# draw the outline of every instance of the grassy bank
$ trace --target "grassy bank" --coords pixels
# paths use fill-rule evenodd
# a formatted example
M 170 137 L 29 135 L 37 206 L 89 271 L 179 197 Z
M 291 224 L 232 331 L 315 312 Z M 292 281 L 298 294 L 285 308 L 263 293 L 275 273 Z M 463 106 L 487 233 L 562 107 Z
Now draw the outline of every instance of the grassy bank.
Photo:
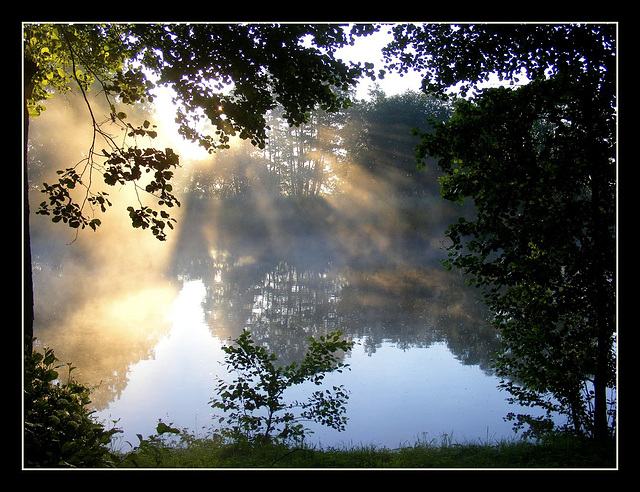
M 282 445 L 225 444 L 215 439 L 190 439 L 171 444 L 161 441 L 145 442 L 134 452 L 120 456 L 119 468 L 273 468 L 329 468 L 352 469 L 377 468 L 485 469 L 506 468 L 512 469 L 567 468 L 616 468 L 615 449 L 613 444 L 606 446 L 596 445 L 592 442 L 565 437 L 552 439 L 538 444 L 519 441 L 486 444 L 420 443 L 395 449 L 360 446 L 337 448 L 287 447 Z

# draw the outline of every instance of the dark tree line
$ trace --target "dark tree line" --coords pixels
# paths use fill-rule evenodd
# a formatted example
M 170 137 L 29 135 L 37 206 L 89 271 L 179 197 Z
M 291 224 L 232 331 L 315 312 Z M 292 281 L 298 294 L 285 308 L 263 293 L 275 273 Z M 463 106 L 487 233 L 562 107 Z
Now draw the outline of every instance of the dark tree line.
M 615 434 L 615 397 L 609 398 L 616 385 L 616 216 L 617 26 L 613 24 L 518 25 L 512 24 L 450 26 L 444 25 L 398 26 L 387 54 L 398 57 L 398 69 L 424 72 L 423 90 L 443 96 L 455 84 L 470 98 L 457 101 L 453 117 L 423 135 L 418 157 L 437 157 L 443 172 L 442 195 L 453 201 L 472 199 L 478 214 L 473 220 L 461 219 L 447 230 L 451 241 L 449 266 L 459 268 L 482 290 L 504 344 L 496 365 L 515 401 L 567 414 L 574 432 L 603 439 Z M 477 91 L 477 83 L 486 81 L 491 73 L 512 86 Z M 523 414 L 518 424 L 550 425 L 549 421 L 537 422 Z

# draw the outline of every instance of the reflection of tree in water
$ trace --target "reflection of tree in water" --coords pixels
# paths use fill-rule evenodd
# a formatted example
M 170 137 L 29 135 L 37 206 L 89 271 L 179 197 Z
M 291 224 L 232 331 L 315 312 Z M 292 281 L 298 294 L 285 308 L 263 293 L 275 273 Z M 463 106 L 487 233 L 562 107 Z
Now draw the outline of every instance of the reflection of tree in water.
M 293 160 L 275 162 L 275 148 L 260 161 L 242 149 L 216 161 L 216 168 L 206 167 L 184 177 L 181 216 L 168 249 L 151 237 L 132 232 L 129 222 L 106 221 L 94 242 L 84 235 L 74 246 L 72 255 L 63 246 L 68 240 L 51 241 L 65 232 L 43 223 L 32 223 L 32 246 L 36 267 L 38 336 L 56 349 L 56 356 L 79 367 L 77 373 L 92 385 L 103 383 L 93 397 L 98 408 L 126 388 L 128 371 L 134 363 L 152 357 L 155 344 L 172 329 L 160 309 L 172 305 L 180 285 L 176 279 L 202 279 L 208 289 L 204 307 L 211 332 L 223 340 L 237 337 L 245 327 L 251 330 L 256 341 L 265 344 L 286 362 L 303 356 L 306 340 L 337 329 L 360 341 L 370 354 L 383 343 L 392 343 L 400 348 L 423 347 L 443 340 L 462 362 L 486 367 L 497 342 L 492 330 L 484 321 L 485 313 L 458 275 L 443 270 L 436 260 L 445 227 L 462 213 L 440 199 L 434 169 L 415 170 L 410 128 L 423 119 L 423 111 L 406 112 L 406 105 L 420 107 L 418 99 L 397 100 L 378 99 L 385 105 L 369 125 L 356 120 L 356 135 L 366 129 L 366 142 L 348 161 L 318 145 L 324 152 L 295 153 Z M 285 170 L 296 161 L 310 169 L 311 163 L 328 162 L 342 191 L 328 196 L 294 192 L 293 172 Z M 390 126 L 390 111 L 400 103 L 395 113 L 402 121 L 411 114 L 418 120 Z M 105 232 L 112 226 L 113 232 L 106 241 Z M 286 188 L 288 196 L 279 195 Z
M 445 227 L 469 211 L 444 202 L 432 185 L 399 194 L 392 179 L 380 179 L 366 170 L 351 169 L 350 184 L 345 193 L 326 196 L 283 196 L 257 185 L 243 194 L 214 198 L 193 192 L 185 196 L 183 224 L 175 251 L 172 275 L 204 280 L 208 293 L 204 308 L 213 334 L 225 340 L 237 337 L 243 329 L 251 329 L 254 340 L 266 345 L 285 362 L 302 357 L 307 338 L 340 329 L 349 337 L 359 339 L 370 354 L 383 343 L 392 343 L 402 349 L 427 346 L 443 340 L 464 364 L 479 364 L 485 371 L 498 344 L 496 335 L 485 319 L 486 313 L 462 278 L 454 272 L 447 272 L 439 262 Z
M 475 299 L 463 279 L 439 266 L 422 265 L 417 267 L 381 269 L 374 272 L 352 272 L 348 285 L 342 292 L 340 306 L 342 324 L 349 327 L 351 336 L 363 339 L 366 351 L 371 354 L 384 343 L 391 343 L 404 350 L 414 347 L 427 347 L 436 342 L 445 342 L 462 363 L 479 365 L 483 370 L 489 371 L 489 362 L 498 347 L 498 342 L 495 332 L 486 319 L 487 313 L 483 305 Z
M 301 271 L 291 264 L 281 261 L 264 276 L 261 283 L 254 285 L 250 312 L 245 311 L 245 328 L 251 331 L 255 340 L 267 344 L 272 351 L 277 354 L 283 363 L 302 359 L 306 350 L 307 340 L 310 336 L 317 337 L 337 328 L 337 294 L 340 290 L 343 280 L 330 270 L 322 271 Z
M 250 330 L 255 341 L 264 344 L 279 357 L 282 363 L 303 359 L 310 336 L 317 337 L 340 328 L 337 312 L 338 295 L 344 280 L 330 269 L 318 270 L 301 270 L 291 263 L 279 260 L 272 263 L 260 262 L 244 257 L 231 266 L 218 262 L 211 280 L 207 283 L 207 296 L 204 307 L 213 334 L 225 339 L 237 337 L 244 328 Z
M 38 262 L 34 274 L 34 291 L 36 295 L 36 315 L 34 329 L 38 347 L 51 347 L 62 362 L 70 362 L 74 366 L 73 377 L 95 389 L 91 393 L 92 406 L 99 410 L 104 408 L 127 387 L 129 369 L 139 361 L 149 359 L 158 341 L 170 331 L 171 325 L 167 318 L 166 306 L 171 306 L 178 292 L 177 283 L 155 275 L 155 270 L 145 271 L 133 268 L 118 274 L 108 275 L 100 263 L 84 261 L 83 250 L 70 248 L 61 256 L 41 254 L 39 243 L 36 249 Z M 61 371 L 61 376 L 66 376 L 65 371 Z
M 340 329 L 348 337 L 360 340 L 371 355 L 383 343 L 392 343 L 401 348 L 426 347 L 443 340 L 464 364 L 476 364 L 488 371 L 491 357 L 498 345 L 495 333 L 486 320 L 486 311 L 462 278 L 454 272 L 447 272 L 427 251 L 427 242 L 395 241 L 393 253 L 387 256 L 380 250 L 355 257 L 345 253 L 332 229 L 320 227 L 300 235 L 299 228 L 280 229 L 277 242 L 257 227 L 254 235 L 237 225 L 235 230 L 204 231 L 201 237 L 214 240 L 199 248 L 201 257 L 183 261 L 183 276 L 203 279 L 208 292 L 204 307 L 213 334 L 224 339 L 236 338 L 243 329 L 249 329 L 257 343 L 266 345 L 285 363 L 303 357 L 307 339 Z M 235 217 L 242 217 L 241 211 L 235 209 Z M 216 250 L 223 243 L 228 249 Z
M 39 347 L 46 346 L 53 349 L 57 358 L 76 367 L 71 376 L 96 389 L 91 394 L 93 407 L 103 409 L 127 387 L 129 369 L 137 363 L 153 356 L 154 348 L 160 339 L 170 332 L 171 325 L 166 316 L 180 288 L 174 278 L 163 275 L 168 253 L 167 245 L 132 228 L 129 221 L 107 220 L 99 233 L 81 233 L 71 245 L 74 234 L 41 216 L 31 222 L 35 304 L 34 332 Z

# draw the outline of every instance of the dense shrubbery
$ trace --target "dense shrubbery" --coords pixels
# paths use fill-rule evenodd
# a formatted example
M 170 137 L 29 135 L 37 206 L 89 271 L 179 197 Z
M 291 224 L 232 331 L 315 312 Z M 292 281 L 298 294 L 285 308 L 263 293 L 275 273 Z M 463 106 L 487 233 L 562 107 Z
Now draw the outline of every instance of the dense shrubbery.
M 70 375 L 74 367 L 69 364 L 60 364 L 52 349 L 44 348 L 42 352 L 34 350 L 25 349 L 24 372 L 24 467 L 106 467 L 113 466 L 110 452 L 107 446 L 118 429 L 107 429 L 92 417 L 92 412 L 86 407 L 90 402 L 90 389 L 74 380 Z M 66 383 L 61 380 L 58 369 L 66 366 L 68 370 Z

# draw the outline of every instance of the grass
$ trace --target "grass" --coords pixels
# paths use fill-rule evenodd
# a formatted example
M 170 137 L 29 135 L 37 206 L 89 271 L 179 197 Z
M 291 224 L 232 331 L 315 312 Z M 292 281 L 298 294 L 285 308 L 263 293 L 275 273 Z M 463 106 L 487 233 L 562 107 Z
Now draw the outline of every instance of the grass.
M 394 449 L 371 446 L 356 446 L 336 448 L 290 447 L 280 444 L 258 445 L 247 443 L 224 443 L 221 439 L 213 437 L 198 439 L 183 435 L 181 439 L 172 443 L 163 440 L 145 441 L 136 451 L 119 454 L 120 468 L 241 468 L 245 469 L 284 468 L 308 469 L 327 468 L 352 469 L 414 469 L 418 468 L 445 469 L 561 469 L 592 468 L 603 469 L 616 467 L 615 444 L 599 445 L 587 440 L 565 437 L 557 437 L 538 443 L 519 441 L 505 441 L 493 444 L 479 443 L 456 444 L 444 438 L 440 443 L 422 442 Z

